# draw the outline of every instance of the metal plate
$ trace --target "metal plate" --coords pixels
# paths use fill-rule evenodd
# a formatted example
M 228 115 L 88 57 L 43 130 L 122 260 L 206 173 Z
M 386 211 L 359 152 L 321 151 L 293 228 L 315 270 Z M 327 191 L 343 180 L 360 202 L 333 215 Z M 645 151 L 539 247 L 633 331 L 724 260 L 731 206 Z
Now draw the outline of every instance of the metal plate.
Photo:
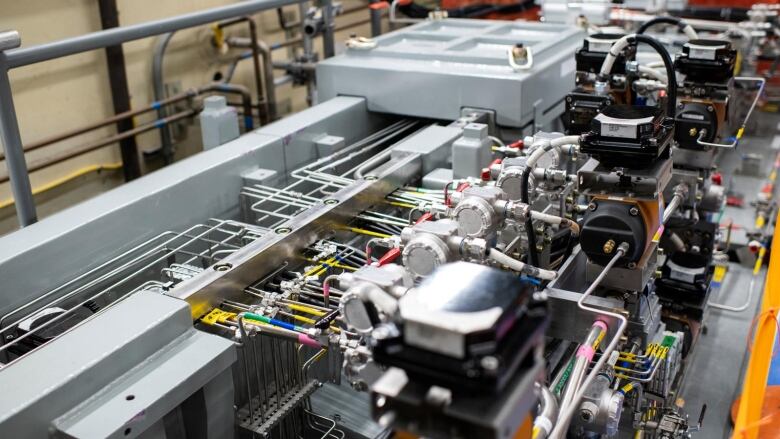
M 339 95 L 361 96 L 367 98 L 369 110 L 380 112 L 449 120 L 457 119 L 465 106 L 495 111 L 499 126 L 523 127 L 533 121 L 535 106 L 546 112 L 562 100 L 574 84 L 574 52 L 581 45 L 584 34 L 580 29 L 570 26 L 535 22 L 456 19 L 426 21 L 376 38 L 377 46 L 370 50 L 349 49 L 343 54 L 317 64 L 318 95 L 324 100 Z M 533 68 L 515 72 L 509 65 L 507 51 L 521 43 L 533 53 Z

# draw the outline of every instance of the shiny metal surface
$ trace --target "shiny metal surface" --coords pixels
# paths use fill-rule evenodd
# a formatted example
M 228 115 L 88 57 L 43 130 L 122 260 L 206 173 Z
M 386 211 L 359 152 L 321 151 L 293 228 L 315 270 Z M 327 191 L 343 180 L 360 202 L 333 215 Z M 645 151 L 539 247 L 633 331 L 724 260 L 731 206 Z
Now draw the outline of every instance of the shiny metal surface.
M 375 180 L 359 180 L 352 185 L 338 191 L 330 198 L 335 201 L 318 205 L 304 212 L 283 226 L 264 236 L 222 260 L 221 265 L 223 271 L 214 270 L 180 284 L 168 294 L 187 301 L 191 307 L 193 319 L 197 319 L 226 299 L 239 298 L 244 288 L 275 268 L 282 265 L 284 261 L 297 258 L 301 250 L 332 231 L 344 226 L 347 222 L 372 205 L 377 203 L 398 187 L 419 176 L 421 164 L 419 155 L 408 155 L 395 161 Z

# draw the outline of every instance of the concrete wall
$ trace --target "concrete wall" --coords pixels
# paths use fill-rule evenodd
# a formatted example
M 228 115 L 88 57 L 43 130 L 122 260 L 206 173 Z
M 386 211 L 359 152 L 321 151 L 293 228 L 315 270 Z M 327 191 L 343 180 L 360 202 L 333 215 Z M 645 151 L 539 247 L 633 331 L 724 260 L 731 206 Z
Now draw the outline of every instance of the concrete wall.
M 27 143 L 100 120 L 113 114 L 104 51 L 94 51 L 18 69 L 11 71 L 11 79 L 23 142 Z M 20 33 L 24 47 L 100 30 L 99 12 L 96 0 L 4 1 L 0 21 L 0 29 L 17 29 Z M 240 51 L 221 53 L 210 44 L 211 31 L 208 26 L 177 32 L 165 53 L 165 83 L 183 90 L 211 82 L 217 72 L 225 72 L 229 63 Z M 121 170 L 90 173 L 36 196 L 40 217 L 45 216 L 121 184 Z M 236 0 L 118 0 L 121 25 L 128 25 L 232 3 Z M 152 101 L 151 66 L 155 38 L 149 38 L 124 45 L 132 108 L 142 107 Z M 112 145 L 30 174 L 33 188 L 39 188 L 65 178 L 90 165 L 116 163 L 120 161 L 118 145 Z M 28 163 L 116 133 L 114 127 L 108 127 L 31 152 L 26 155 Z M 196 153 L 201 149 L 197 120 L 180 124 L 173 132 L 178 133 L 177 159 Z M 271 10 L 255 16 L 262 38 L 271 43 L 284 41 L 286 36 L 278 24 L 276 10 Z M 285 85 L 277 89 L 281 110 L 296 111 L 306 107 L 305 88 Z M 369 15 L 364 1 L 346 0 L 342 2 L 345 11 L 355 11 L 337 17 L 337 28 L 366 20 Z M 1 207 L 11 197 L 8 182 L 0 185 L 0 235 L 16 228 L 14 206 Z M 251 59 L 241 63 L 232 82 L 247 86 L 255 93 Z M 141 150 L 159 147 L 159 132 L 152 131 L 136 137 Z M 352 33 L 368 36 L 368 24 L 337 32 L 337 48 Z M 284 49 L 273 52 L 275 61 L 288 59 L 291 51 Z M 237 26 L 229 30 L 229 35 L 247 36 L 245 27 Z M 159 160 L 144 163 L 145 172 L 151 172 L 160 166 Z M 297 6 L 289 6 L 284 9 L 293 19 L 297 18 Z M 153 114 L 136 117 L 136 124 L 152 120 Z M 320 41 L 315 48 L 321 53 Z

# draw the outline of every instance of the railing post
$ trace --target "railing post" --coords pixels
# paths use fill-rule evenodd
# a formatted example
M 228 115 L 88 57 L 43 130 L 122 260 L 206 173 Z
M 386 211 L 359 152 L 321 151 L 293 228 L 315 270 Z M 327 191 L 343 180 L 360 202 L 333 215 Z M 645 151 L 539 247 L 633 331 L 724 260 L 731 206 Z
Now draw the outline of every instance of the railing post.
M 37 215 L 26 163 L 10 84 L 6 50 L 17 48 L 21 45 L 21 40 L 17 31 L 0 31 L 0 140 L 4 148 L 6 164 L 20 227 L 24 227 L 37 222 Z

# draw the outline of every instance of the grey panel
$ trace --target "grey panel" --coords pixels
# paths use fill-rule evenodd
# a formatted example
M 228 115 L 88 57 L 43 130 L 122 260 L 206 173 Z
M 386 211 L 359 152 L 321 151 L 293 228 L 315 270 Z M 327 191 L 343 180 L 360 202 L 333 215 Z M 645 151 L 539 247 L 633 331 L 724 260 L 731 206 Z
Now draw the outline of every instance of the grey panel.
M 437 168 L 448 167 L 448 163 L 451 159 L 452 150 L 451 146 L 456 139 L 460 137 L 463 131 L 460 127 L 446 127 L 433 125 L 424 129 L 394 146 L 392 156 L 394 158 L 401 157 L 407 154 L 413 153 L 420 154 L 422 158 L 422 170 L 423 174 L 427 174 Z
M 296 157 L 295 162 L 316 157 L 312 135 L 326 133 L 345 137 L 349 143 L 366 135 L 383 123 L 383 118 L 368 114 L 364 99 L 338 98 L 309 109 L 243 136 L 225 145 L 196 155 L 54 215 L 24 229 L 0 238 L 0 279 L 3 283 L 3 293 L 0 297 L 0 313 L 25 303 L 62 283 L 162 231 L 182 229 L 211 217 L 232 218 L 238 215 L 238 196 L 242 183 L 241 175 L 256 168 L 264 168 L 286 173 L 286 156 Z
M 92 429 L 115 427 L 123 422 L 138 425 L 139 430 L 150 426 L 172 409 L 176 400 L 181 400 L 230 367 L 236 355 L 231 341 L 194 330 L 192 326 L 189 308 L 185 302 L 154 293 L 142 292 L 131 296 L 92 319 L 78 326 L 58 339 L 3 369 L 0 375 L 0 429 L 4 437 L 44 437 L 49 435 L 50 422 L 84 402 L 83 410 L 62 421 L 61 427 L 77 433 L 78 438 L 85 435 L 77 421 L 80 416 L 90 417 L 90 410 L 113 409 L 109 412 L 101 412 L 101 422 L 91 425 Z M 153 402 L 163 392 L 171 399 L 165 407 Z M 101 432 L 88 436 L 104 436 Z M 135 395 L 131 400 L 126 399 L 129 394 Z
M 561 101 L 574 84 L 574 52 L 581 45 L 584 33 L 570 26 L 533 22 L 515 22 L 484 20 L 447 19 L 420 23 L 376 38 L 377 46 L 370 50 L 349 49 L 343 54 L 317 63 L 318 95 L 324 99 L 344 95 L 367 97 L 370 111 L 449 120 L 458 119 L 462 107 L 472 107 L 496 111 L 498 125 L 520 127 L 532 122 L 537 104 L 545 111 Z M 531 69 L 515 72 L 507 62 L 507 50 L 521 42 L 533 52 L 534 64 Z

